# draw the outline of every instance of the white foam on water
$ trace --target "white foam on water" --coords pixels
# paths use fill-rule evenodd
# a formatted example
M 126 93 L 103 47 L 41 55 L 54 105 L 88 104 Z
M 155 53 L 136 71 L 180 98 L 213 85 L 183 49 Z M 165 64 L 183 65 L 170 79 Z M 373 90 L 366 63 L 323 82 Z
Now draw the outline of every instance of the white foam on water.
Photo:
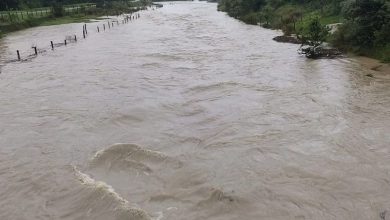
M 133 144 L 117 143 L 105 149 L 100 150 L 96 152 L 91 161 L 95 160 L 102 159 L 102 157 L 107 156 L 112 156 L 117 155 L 122 157 L 126 157 L 131 155 L 132 154 L 137 152 L 142 154 L 146 156 L 162 160 L 167 158 L 167 156 L 161 152 L 145 149 L 137 145 Z
M 77 178 L 82 184 L 95 189 L 100 190 L 106 193 L 119 202 L 120 206 L 120 210 L 121 209 L 128 213 L 132 216 L 136 216 L 146 220 L 151 219 L 147 213 L 143 210 L 138 208 L 131 207 L 128 201 L 122 197 L 116 192 L 112 186 L 102 181 L 98 181 L 94 179 L 90 176 L 80 171 L 76 166 L 72 166 L 75 172 L 75 174 Z

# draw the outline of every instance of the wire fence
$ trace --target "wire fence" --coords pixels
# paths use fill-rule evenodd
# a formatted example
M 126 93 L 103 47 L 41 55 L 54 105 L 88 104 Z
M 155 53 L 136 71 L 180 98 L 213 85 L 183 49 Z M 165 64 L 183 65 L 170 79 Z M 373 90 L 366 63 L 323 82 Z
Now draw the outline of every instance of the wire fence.
M 47 7 L 45 8 L 38 8 L 29 10 L 19 11 L 0 11 L 0 22 L 4 22 L 4 23 L 8 22 L 12 23 L 13 22 L 19 22 L 27 20 L 34 18 L 39 18 L 48 17 L 53 15 L 53 11 L 51 7 Z M 76 14 L 85 13 L 86 10 L 88 10 L 96 8 L 96 4 L 88 3 L 85 4 L 69 5 L 64 6 L 64 14 L 67 15 L 72 15 Z
M 125 14 L 119 16 L 115 19 L 111 18 L 107 20 L 96 23 L 90 24 L 84 24 L 82 30 L 82 34 L 79 35 L 75 34 L 66 36 L 63 40 L 52 41 L 48 42 L 47 47 L 40 47 L 34 46 L 30 49 L 27 52 L 29 55 L 22 57 L 22 54 L 20 50 L 16 50 L 15 59 L 5 60 L 5 63 L 8 63 L 22 61 L 28 61 L 36 57 L 40 54 L 55 50 L 55 48 L 70 45 L 68 44 L 76 43 L 82 40 L 86 40 L 89 34 L 94 33 L 102 33 L 123 25 L 132 23 L 132 22 L 141 18 L 140 11 L 135 13 Z M 144 9 L 146 10 L 155 10 L 163 6 L 160 5 L 153 5 L 151 6 Z M 26 54 L 26 50 L 22 53 Z

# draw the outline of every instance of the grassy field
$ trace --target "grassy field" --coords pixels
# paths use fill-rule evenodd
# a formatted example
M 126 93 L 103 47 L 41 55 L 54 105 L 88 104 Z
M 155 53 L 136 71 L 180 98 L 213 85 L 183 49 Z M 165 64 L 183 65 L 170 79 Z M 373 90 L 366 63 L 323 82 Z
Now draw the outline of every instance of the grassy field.
M 36 18 L 48 17 L 52 15 L 52 11 L 50 7 L 45 7 L 47 8 L 37 8 L 29 10 L 21 11 L 0 11 L 0 23 L 7 23 L 18 22 L 31 19 Z M 69 5 L 64 6 L 64 11 L 66 15 L 78 14 L 83 12 L 83 10 L 87 10 L 89 9 L 96 8 L 96 4 L 86 3 L 85 4 L 81 4 Z

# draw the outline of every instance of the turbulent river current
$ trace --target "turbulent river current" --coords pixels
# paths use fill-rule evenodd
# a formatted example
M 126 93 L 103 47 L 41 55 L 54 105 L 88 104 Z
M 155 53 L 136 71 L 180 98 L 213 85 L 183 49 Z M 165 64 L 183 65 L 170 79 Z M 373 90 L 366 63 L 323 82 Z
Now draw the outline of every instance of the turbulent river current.
M 0 178 L 0 220 L 253 220 L 320 219 L 381 220 L 390 218 L 390 79 L 365 76 L 371 72 L 353 58 L 310 60 L 297 55 L 297 45 L 277 43 L 271 40 L 280 32 L 244 24 L 217 11 L 215 3 L 195 2 L 164 3 L 164 8 L 140 12 L 141 18 L 98 33 L 94 28 L 106 21 L 97 21 L 88 24 L 88 38 L 50 50 L 50 41 L 62 42 L 66 35 L 80 34 L 83 24 L 72 24 L 34 28 L 10 34 L 0 41 Z M 45 52 L 21 62 L 7 62 L 16 58 L 16 50 L 20 50 L 23 58 L 31 54 L 33 44 Z

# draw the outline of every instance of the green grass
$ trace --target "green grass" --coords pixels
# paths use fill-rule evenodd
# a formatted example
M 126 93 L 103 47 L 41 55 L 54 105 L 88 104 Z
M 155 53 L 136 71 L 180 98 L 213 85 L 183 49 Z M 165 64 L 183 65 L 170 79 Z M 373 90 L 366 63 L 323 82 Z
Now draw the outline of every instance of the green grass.
M 91 19 L 99 19 L 100 16 L 96 15 L 81 15 L 77 16 L 66 16 L 58 18 L 52 18 L 43 20 L 39 25 L 40 26 L 45 26 L 56 25 L 72 23 L 86 23 L 90 22 Z
M 29 20 L 33 18 L 37 18 L 48 17 L 52 15 L 51 9 L 50 7 L 46 7 L 44 8 L 35 8 L 30 10 L 18 11 L 0 11 L 0 22 L 6 23 L 7 22 L 18 22 L 24 20 Z M 96 4 L 87 3 L 83 3 L 85 4 L 80 4 L 68 5 L 64 6 L 64 10 L 67 15 L 74 14 L 83 13 L 81 12 L 83 8 L 88 9 L 96 8 Z
M 360 51 L 359 50 L 359 55 L 361 55 L 377 59 L 384 63 L 390 63 L 390 43 L 386 45 L 388 46 L 380 47 L 376 47 Z

